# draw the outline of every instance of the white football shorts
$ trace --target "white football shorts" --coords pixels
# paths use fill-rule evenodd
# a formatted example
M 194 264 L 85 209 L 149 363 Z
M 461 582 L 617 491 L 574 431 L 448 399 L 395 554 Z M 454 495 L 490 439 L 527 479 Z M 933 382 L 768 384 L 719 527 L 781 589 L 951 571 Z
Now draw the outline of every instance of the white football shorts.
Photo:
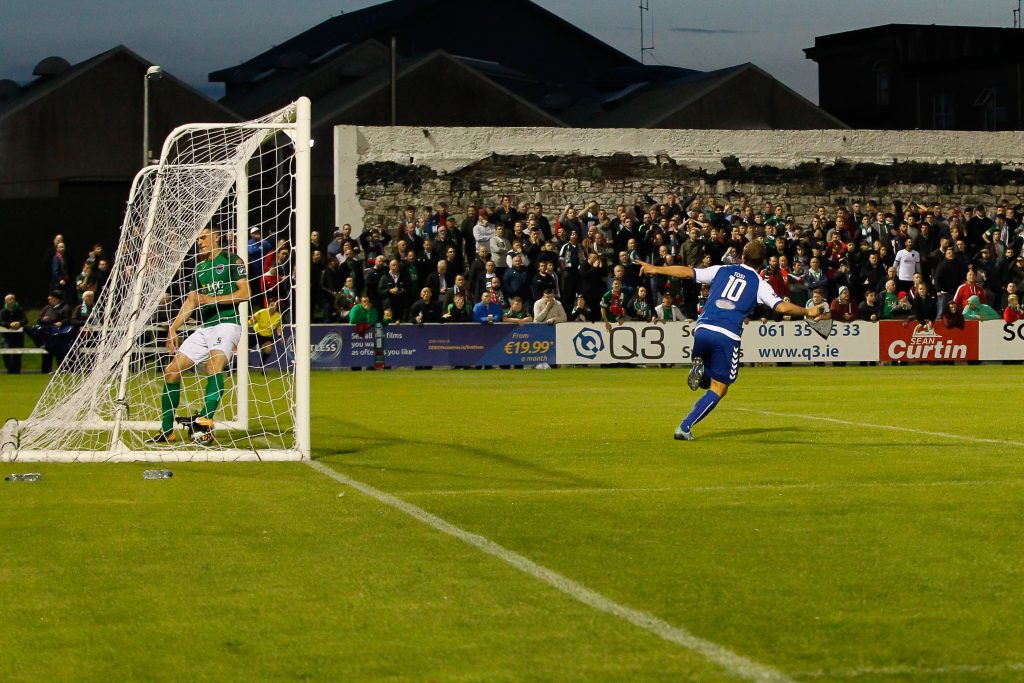
M 212 351 L 217 350 L 222 351 L 230 363 L 241 337 L 241 326 L 236 323 L 221 323 L 210 327 L 197 329 L 190 334 L 179 348 L 179 352 L 185 355 L 197 365 L 206 361 Z

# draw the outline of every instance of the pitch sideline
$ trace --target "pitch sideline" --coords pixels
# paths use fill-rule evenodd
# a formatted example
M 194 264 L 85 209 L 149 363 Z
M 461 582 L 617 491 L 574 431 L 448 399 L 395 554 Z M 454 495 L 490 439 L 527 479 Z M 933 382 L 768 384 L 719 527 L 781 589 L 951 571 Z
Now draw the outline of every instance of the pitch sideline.
M 353 479 L 319 462 L 310 460 L 305 463 L 319 473 L 356 490 L 427 525 L 432 528 L 466 543 L 541 581 L 589 607 L 618 617 L 665 640 L 679 645 L 722 667 L 732 674 L 753 681 L 767 681 L 792 682 L 791 678 L 779 671 L 739 655 L 722 646 L 694 635 L 684 628 L 673 625 L 649 613 L 622 605 L 589 588 L 502 546 L 483 536 L 469 532 L 425 510 L 367 484 Z

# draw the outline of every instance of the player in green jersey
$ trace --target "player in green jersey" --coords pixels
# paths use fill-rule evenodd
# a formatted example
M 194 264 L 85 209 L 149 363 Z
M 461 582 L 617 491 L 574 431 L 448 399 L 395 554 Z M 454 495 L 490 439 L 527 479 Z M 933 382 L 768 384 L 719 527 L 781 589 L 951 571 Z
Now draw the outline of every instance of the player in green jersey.
M 190 431 L 196 443 L 207 444 L 213 442 L 213 417 L 219 405 L 224 388 L 224 372 L 231 360 L 242 333 L 237 304 L 249 301 L 249 289 L 245 264 L 243 259 L 220 250 L 219 235 L 206 226 L 197 237 L 198 260 L 189 292 L 178 314 L 168 329 L 166 347 L 174 356 L 164 371 L 161 431 L 150 439 L 150 443 L 173 443 L 178 440 L 174 430 L 175 412 L 180 400 L 180 385 L 182 373 L 203 362 L 208 379 L 204 409 L 196 418 L 189 420 Z M 195 313 L 201 325 L 181 343 L 178 330 Z

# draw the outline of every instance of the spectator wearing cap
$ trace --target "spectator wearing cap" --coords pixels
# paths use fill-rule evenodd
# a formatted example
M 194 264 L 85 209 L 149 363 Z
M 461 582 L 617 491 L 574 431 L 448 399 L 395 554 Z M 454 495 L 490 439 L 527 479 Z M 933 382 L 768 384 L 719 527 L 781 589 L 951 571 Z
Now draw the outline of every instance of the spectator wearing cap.
M 582 294 L 577 297 L 576 303 L 569 315 L 568 320 L 575 322 L 592 322 L 593 320 L 592 310 L 587 303 L 585 298 Z
M 263 292 L 260 288 L 260 281 L 264 271 L 264 262 L 267 256 L 275 251 L 275 246 L 271 238 L 263 239 L 260 226 L 254 226 L 249 229 L 249 237 L 247 245 L 248 255 L 248 276 L 251 294 L 255 296 Z
M 839 289 L 838 296 L 833 301 L 830 307 L 831 317 L 835 320 L 847 322 L 851 322 L 857 320 L 857 305 L 852 301 L 849 287 L 842 285 Z
M 7 348 L 22 348 L 24 344 L 24 331 L 28 321 L 24 311 L 13 293 L 9 293 L 5 297 L 3 306 L 0 310 L 0 345 Z M 11 354 L 4 354 L 4 363 L 9 374 L 19 374 L 21 370 L 21 355 Z
M 336 228 L 333 233 L 332 241 L 327 246 L 327 254 L 332 257 L 336 257 L 343 252 L 342 251 L 344 242 L 344 235 L 341 229 Z

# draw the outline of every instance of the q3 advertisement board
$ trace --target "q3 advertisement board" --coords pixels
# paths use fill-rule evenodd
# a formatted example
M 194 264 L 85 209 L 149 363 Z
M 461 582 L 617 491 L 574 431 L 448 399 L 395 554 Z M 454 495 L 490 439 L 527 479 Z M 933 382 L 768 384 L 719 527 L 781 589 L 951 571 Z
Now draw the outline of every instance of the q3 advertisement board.
M 686 363 L 690 361 L 695 322 L 671 322 L 667 323 L 629 323 L 612 326 L 610 330 L 603 324 L 565 323 L 558 325 L 556 331 L 557 363 L 561 365 L 627 363 L 635 364 Z M 741 362 L 788 362 L 795 363 L 869 361 L 877 360 L 878 346 L 878 329 L 875 323 L 836 323 L 830 338 L 824 341 L 803 321 L 771 322 L 751 321 L 744 330 L 741 346 Z
M 607 327 L 602 323 L 563 323 L 556 325 L 556 362 L 561 365 L 576 365 L 626 363 L 632 364 L 663 363 L 689 363 L 692 346 L 693 323 L 685 322 L 665 323 L 628 323 Z

